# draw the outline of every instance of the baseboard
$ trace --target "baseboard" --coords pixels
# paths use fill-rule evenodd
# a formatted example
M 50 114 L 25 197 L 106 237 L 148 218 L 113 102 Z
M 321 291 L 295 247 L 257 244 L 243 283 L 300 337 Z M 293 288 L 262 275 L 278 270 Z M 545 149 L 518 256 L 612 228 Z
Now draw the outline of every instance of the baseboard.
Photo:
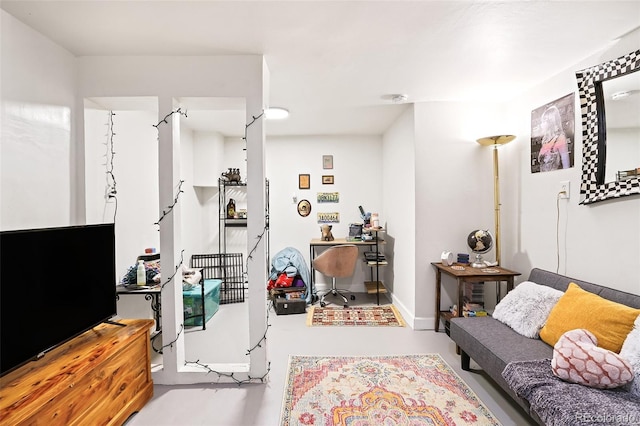
M 403 303 L 392 294 L 391 293 L 392 302 L 396 307 L 404 318 L 406 323 L 414 330 L 434 330 L 435 317 L 417 317 L 409 312 Z

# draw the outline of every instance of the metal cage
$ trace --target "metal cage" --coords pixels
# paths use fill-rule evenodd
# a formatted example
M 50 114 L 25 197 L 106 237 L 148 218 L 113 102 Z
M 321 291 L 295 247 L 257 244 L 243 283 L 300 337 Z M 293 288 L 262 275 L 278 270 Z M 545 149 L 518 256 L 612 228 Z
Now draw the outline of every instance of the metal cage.
M 203 279 L 219 279 L 222 281 L 220 291 L 220 304 L 241 303 L 245 301 L 245 281 L 243 269 L 243 257 L 242 253 L 222 253 L 220 254 L 193 254 L 191 257 L 191 267 L 194 268 L 202 269 Z

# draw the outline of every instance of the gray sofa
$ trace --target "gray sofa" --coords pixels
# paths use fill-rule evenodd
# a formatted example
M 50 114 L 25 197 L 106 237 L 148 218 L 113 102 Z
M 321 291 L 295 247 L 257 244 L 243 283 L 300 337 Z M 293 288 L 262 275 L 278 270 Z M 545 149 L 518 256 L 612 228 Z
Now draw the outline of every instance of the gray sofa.
M 598 408 L 603 404 L 612 408 L 612 404 L 623 412 L 639 416 L 635 421 L 640 421 L 640 401 L 619 390 L 600 390 L 564 382 L 551 374 L 550 361 L 553 355 L 553 348 L 539 339 L 532 339 L 522 336 L 506 325 L 491 317 L 476 317 L 471 319 L 467 318 L 452 318 L 450 325 L 450 337 L 460 347 L 462 370 L 469 370 L 471 358 L 539 424 L 566 424 L 569 415 L 574 417 L 596 404 Z M 535 268 L 530 272 L 529 281 L 565 291 L 571 281 L 577 284 L 583 289 L 599 295 L 604 298 L 636 308 L 640 308 L 640 295 L 631 294 Z M 529 393 L 532 389 L 536 391 L 547 391 L 552 396 L 541 398 L 538 394 L 533 399 Z M 515 385 L 516 391 L 509 384 L 507 378 L 513 385 L 516 380 L 523 386 Z M 583 423 L 598 424 L 592 420 Z M 573 424 L 583 424 L 578 420 Z M 536 401 L 532 404 L 527 398 Z M 509 364 L 509 369 L 502 375 Z

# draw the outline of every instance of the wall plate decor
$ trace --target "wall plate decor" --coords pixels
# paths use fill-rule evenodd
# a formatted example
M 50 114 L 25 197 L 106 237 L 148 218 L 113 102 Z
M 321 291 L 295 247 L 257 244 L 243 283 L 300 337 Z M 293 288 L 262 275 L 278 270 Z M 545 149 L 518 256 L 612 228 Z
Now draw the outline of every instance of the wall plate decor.
M 633 176 L 629 179 L 611 181 L 607 182 L 605 178 L 605 163 L 607 156 L 607 147 L 612 141 L 607 142 L 607 126 L 605 118 L 603 83 L 614 80 L 618 82 L 620 78 L 636 72 L 640 72 L 640 50 L 636 50 L 617 59 L 575 72 L 580 96 L 582 116 L 583 152 L 581 184 L 580 189 L 581 200 L 580 204 L 589 204 L 606 200 L 628 196 L 640 193 L 640 175 Z
M 337 192 L 321 192 L 317 194 L 317 202 L 320 203 L 338 203 L 339 201 L 339 193 Z
M 323 169 L 333 169 L 333 155 L 323 155 L 322 160 L 323 158 Z
M 311 210 L 311 205 L 309 201 L 305 199 L 303 199 L 298 203 L 297 208 L 298 214 L 303 217 L 306 217 L 310 214 Z
M 317 213 L 317 222 L 320 223 L 339 223 L 340 219 L 339 221 L 340 216 L 339 212 L 320 212 L 322 213 Z
M 323 175 L 322 178 L 322 184 L 334 184 L 334 176 L 332 175 Z
M 299 174 L 299 189 L 310 189 L 310 175 L 308 174 Z

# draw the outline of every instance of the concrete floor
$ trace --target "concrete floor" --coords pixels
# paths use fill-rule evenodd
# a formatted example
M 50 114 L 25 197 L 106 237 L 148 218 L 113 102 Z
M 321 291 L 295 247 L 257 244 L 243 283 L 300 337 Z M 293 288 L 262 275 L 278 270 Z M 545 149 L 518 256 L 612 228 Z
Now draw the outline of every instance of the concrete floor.
M 437 333 L 428 330 L 416 331 L 408 327 L 307 327 L 305 314 L 277 315 L 271 309 L 269 317 L 270 326 L 267 335 L 267 345 L 271 369 L 266 384 L 246 384 L 155 385 L 153 398 L 141 411 L 130 418 L 126 426 L 191 425 L 212 425 L 273 426 L 279 423 L 289 355 L 337 356 L 415 354 L 439 353 L 454 370 L 470 387 L 503 425 L 531 425 L 536 424 L 490 380 L 482 373 L 461 371 L 454 344 L 444 332 Z M 207 331 L 201 331 L 197 326 L 187 332 L 186 359 L 195 358 L 208 362 L 246 362 L 245 352 L 248 348 L 245 304 L 223 305 L 207 324 Z M 358 294 L 355 304 L 371 304 L 376 298 L 364 294 Z M 387 303 L 386 298 L 382 298 L 381 303 Z

